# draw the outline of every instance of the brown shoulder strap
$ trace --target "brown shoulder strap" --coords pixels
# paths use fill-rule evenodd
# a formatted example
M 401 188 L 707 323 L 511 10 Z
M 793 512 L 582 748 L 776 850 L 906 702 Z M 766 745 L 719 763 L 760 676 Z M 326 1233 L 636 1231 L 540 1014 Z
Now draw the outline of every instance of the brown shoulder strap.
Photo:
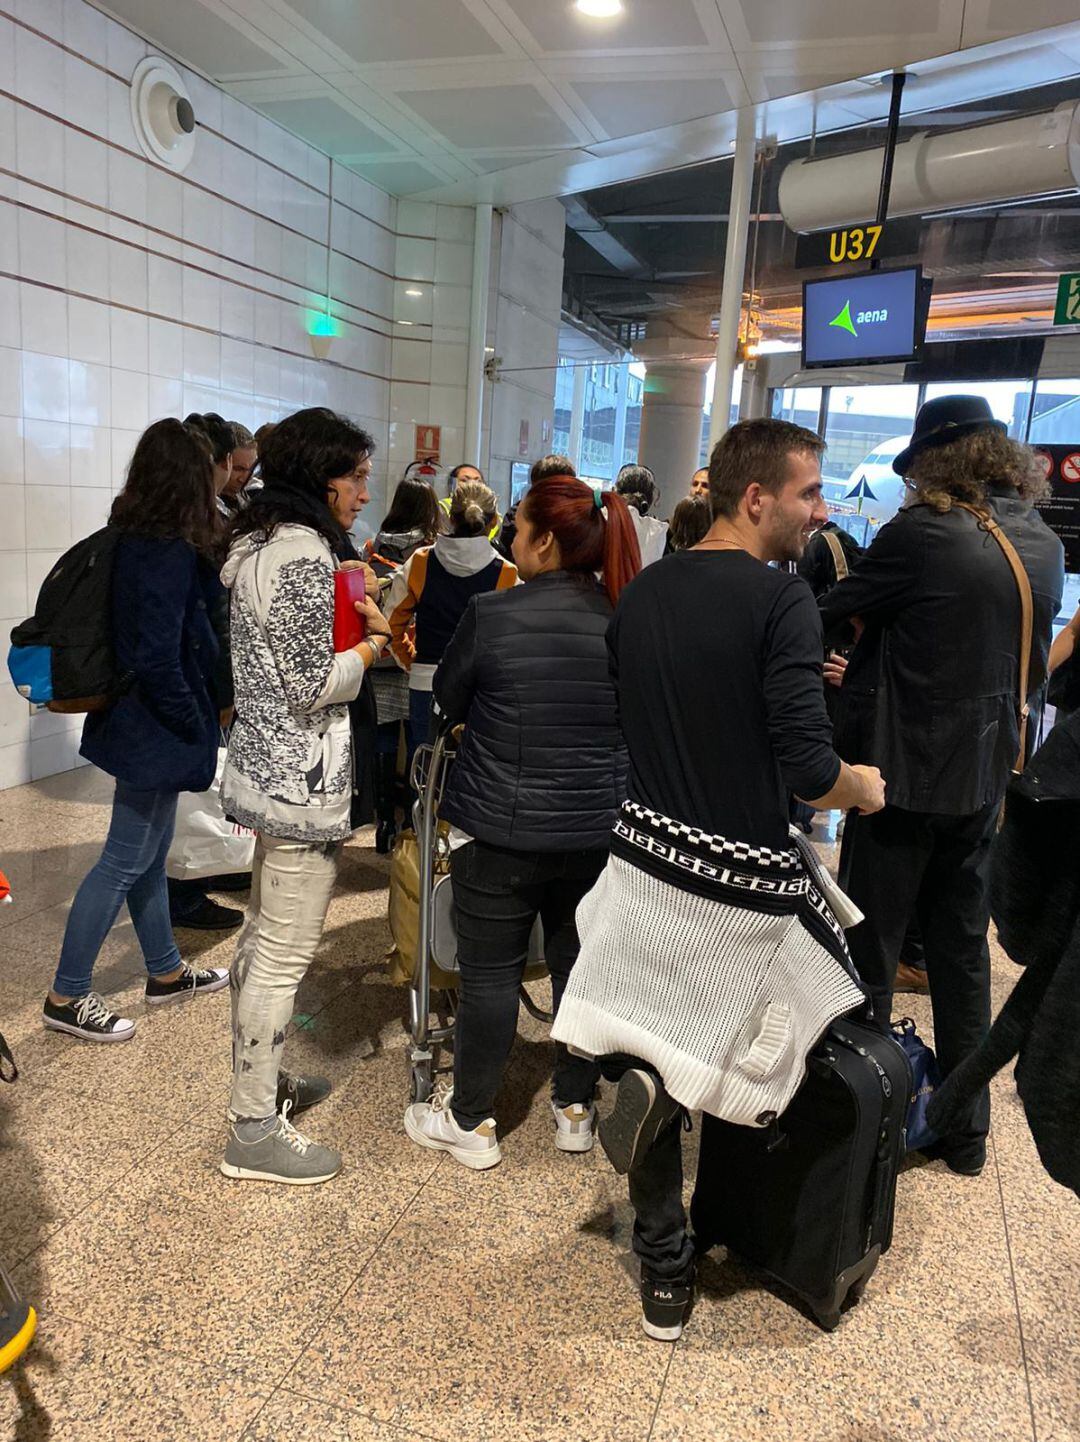
M 833 532 L 823 530 L 822 535 L 831 553 L 838 583 L 849 576 L 849 568 L 846 555 L 837 535 Z
M 1004 532 L 990 516 L 965 503 L 956 502 L 957 507 L 968 511 L 975 515 L 981 526 L 995 539 L 1012 571 L 1021 602 L 1021 635 L 1019 685 L 1020 748 L 1016 770 L 1023 770 L 1026 757 L 1026 744 L 1029 709 L 1028 698 L 1034 617 L 1033 596 L 1029 578 L 1019 554 Z

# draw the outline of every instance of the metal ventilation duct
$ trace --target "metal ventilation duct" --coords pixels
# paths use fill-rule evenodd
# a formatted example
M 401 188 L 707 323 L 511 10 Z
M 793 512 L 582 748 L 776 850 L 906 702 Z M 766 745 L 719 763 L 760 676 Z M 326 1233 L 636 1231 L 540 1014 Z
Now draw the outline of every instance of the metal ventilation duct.
M 1080 103 L 1069 101 L 1051 111 L 947 132 L 921 132 L 896 147 L 889 208 L 890 217 L 916 215 L 1070 192 L 1080 187 Z M 875 215 L 882 168 L 882 148 L 821 159 L 803 159 L 786 166 L 779 184 L 779 208 L 787 225 L 794 231 L 812 231 L 866 222 Z

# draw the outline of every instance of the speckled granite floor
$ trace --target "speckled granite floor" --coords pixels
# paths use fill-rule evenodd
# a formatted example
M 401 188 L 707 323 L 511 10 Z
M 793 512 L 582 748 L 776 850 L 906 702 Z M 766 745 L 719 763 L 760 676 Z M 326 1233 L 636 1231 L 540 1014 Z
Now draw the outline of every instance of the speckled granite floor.
M 0 1383 L 0 1436 L 13 1442 L 129 1442 L 136 1438 L 268 1442 L 525 1442 L 1076 1442 L 1080 1437 L 1080 1203 L 1042 1174 L 1008 1075 L 997 1080 L 991 1163 L 979 1179 L 958 1179 L 937 1165 L 915 1165 L 901 1177 L 896 1240 L 863 1301 L 830 1337 L 720 1252 L 705 1265 L 700 1303 L 681 1343 L 661 1346 L 644 1338 L 627 1260 L 630 1219 L 624 1187 L 599 1154 L 569 1158 L 552 1149 L 543 1028 L 525 1018 L 499 1109 L 506 1161 L 482 1176 L 408 1144 L 400 1127 L 406 1092 L 404 995 L 384 978 L 386 866 L 362 841 L 349 847 L 320 956 L 300 993 L 292 1062 L 330 1075 L 337 1088 L 305 1128 L 345 1152 L 346 1170 L 336 1182 L 315 1190 L 236 1185 L 218 1174 L 228 1070 L 228 996 L 143 1012 L 138 951 L 128 923 L 109 940 L 96 981 L 141 1027 L 132 1044 L 97 1048 L 41 1031 L 39 1016 L 70 898 L 101 844 L 110 792 L 108 781 L 85 770 L 0 795 L 0 863 L 12 880 L 17 904 L 0 910 L 0 1025 L 16 1049 L 23 1077 L 0 1095 L 0 1254 L 41 1312 L 40 1335 L 25 1363 Z M 188 955 L 227 965 L 233 942 L 188 934 Z M 995 955 L 995 994 L 1000 1005 L 1016 971 Z M 930 1030 L 926 1002 L 907 998 L 923 1030 Z

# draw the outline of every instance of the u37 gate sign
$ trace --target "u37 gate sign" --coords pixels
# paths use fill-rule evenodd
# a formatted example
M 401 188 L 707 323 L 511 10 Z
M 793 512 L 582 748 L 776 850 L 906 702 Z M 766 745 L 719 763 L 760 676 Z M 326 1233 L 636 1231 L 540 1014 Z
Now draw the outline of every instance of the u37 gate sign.
M 1066 571 L 1080 574 L 1080 439 L 1074 444 L 1057 444 L 1036 446 L 1036 453 L 1042 460 L 1052 489 L 1050 498 L 1038 506 L 1043 518 L 1059 537 L 1064 545 Z

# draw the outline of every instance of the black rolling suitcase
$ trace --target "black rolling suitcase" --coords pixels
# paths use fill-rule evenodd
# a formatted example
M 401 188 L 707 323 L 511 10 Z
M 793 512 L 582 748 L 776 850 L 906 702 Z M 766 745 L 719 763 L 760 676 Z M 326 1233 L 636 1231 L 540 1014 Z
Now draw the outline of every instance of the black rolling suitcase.
M 826 1331 L 837 1326 L 844 1303 L 858 1299 L 892 1237 L 897 1170 L 905 1151 L 905 1122 L 912 1077 L 905 1053 L 891 1037 L 863 1024 L 845 1019 L 833 1024 L 808 1059 L 808 1076 L 783 1115 L 767 1128 L 734 1125 L 707 1115 L 702 1120 L 701 1151 L 691 1215 L 698 1246 L 702 1251 L 721 1243 L 738 1257 L 755 1264 L 800 1295 Z

